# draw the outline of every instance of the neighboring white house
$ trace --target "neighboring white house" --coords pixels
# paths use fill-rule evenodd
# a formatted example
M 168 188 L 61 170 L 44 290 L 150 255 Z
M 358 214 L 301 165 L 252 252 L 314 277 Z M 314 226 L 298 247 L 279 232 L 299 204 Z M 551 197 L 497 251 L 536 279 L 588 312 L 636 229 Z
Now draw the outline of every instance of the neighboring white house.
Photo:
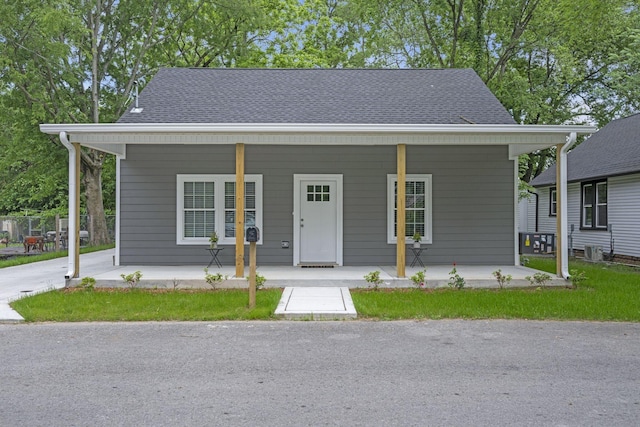
M 619 261 L 640 260 L 640 113 L 625 118 L 612 121 L 569 153 L 567 157 L 568 167 L 568 224 L 574 250 L 583 251 L 586 246 L 601 246 L 604 256 Z M 556 233 L 556 167 L 551 167 L 530 182 L 537 194 L 520 204 L 520 232 Z

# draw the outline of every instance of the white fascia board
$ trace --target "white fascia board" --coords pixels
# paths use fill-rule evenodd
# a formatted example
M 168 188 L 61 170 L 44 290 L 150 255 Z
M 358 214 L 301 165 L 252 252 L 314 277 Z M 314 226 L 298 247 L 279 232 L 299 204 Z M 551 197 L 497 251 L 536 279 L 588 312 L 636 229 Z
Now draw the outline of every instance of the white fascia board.
M 133 133 L 154 134 L 161 134 L 172 133 L 176 134 L 195 133 L 241 134 L 286 133 L 336 133 L 347 134 L 354 133 L 429 134 L 512 134 L 516 135 L 529 134 L 563 134 L 567 135 L 573 132 L 581 134 L 591 134 L 597 129 L 593 126 L 573 125 L 528 125 L 506 124 L 461 124 L 457 125 L 435 124 L 297 124 L 290 123 L 264 124 L 235 123 L 229 124 L 201 124 L 187 123 L 145 124 L 114 123 L 110 124 L 40 124 L 40 130 L 45 133 L 58 134 L 63 130 L 70 134 L 86 133 L 95 134 L 129 134 Z
M 43 133 L 58 134 L 62 131 L 66 132 L 73 143 L 78 141 L 81 145 L 124 156 L 126 144 L 233 144 L 239 142 L 258 145 L 296 145 L 301 143 L 311 145 L 395 145 L 399 143 L 414 145 L 508 145 L 510 159 L 518 155 L 564 143 L 570 133 L 589 134 L 597 129 L 592 126 L 570 125 L 537 125 L 463 124 L 455 125 L 433 124 L 418 125 L 410 124 L 217 124 L 172 123 L 161 124 L 44 124 L 39 126 Z M 305 136 L 304 141 L 298 136 Z

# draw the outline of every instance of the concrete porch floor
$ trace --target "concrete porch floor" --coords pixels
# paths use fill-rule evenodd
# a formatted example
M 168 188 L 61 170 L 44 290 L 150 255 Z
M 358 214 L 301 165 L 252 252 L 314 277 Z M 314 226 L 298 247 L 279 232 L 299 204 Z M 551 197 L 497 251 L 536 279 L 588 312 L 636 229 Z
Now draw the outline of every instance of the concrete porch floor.
M 293 287 L 331 287 L 364 288 L 371 286 L 364 279 L 365 274 L 375 271 L 380 271 L 380 277 L 384 282 L 380 287 L 393 288 L 402 288 L 415 286 L 409 278 L 423 268 L 406 267 L 406 278 L 397 278 L 396 266 L 348 266 L 329 268 L 305 268 L 290 266 L 257 266 L 257 272 L 266 278 L 265 287 L 276 288 Z M 90 276 L 96 279 L 96 286 L 115 287 L 127 286 L 121 275 L 126 275 L 139 271 L 143 274 L 138 286 L 143 287 L 189 288 L 210 287 L 205 281 L 204 265 L 158 266 L 132 265 L 130 266 L 112 266 L 105 271 Z M 457 265 L 457 273 L 466 280 L 465 288 L 497 288 L 498 284 L 492 272 L 500 269 L 504 275 L 512 275 L 509 287 L 523 287 L 531 285 L 525 276 L 532 276 L 539 271 L 520 266 L 473 266 Z M 435 265 L 426 267 L 427 288 L 447 287 L 453 265 Z M 208 269 L 210 274 L 220 273 L 227 278 L 219 287 L 224 288 L 247 287 L 246 278 L 235 278 L 235 266 L 224 266 L 220 268 L 213 266 Z M 552 275 L 552 280 L 546 285 L 553 286 L 565 286 L 567 282 Z M 80 279 L 71 280 L 71 284 L 78 284 L 85 275 L 81 267 Z M 249 276 L 249 267 L 245 267 L 245 277 Z

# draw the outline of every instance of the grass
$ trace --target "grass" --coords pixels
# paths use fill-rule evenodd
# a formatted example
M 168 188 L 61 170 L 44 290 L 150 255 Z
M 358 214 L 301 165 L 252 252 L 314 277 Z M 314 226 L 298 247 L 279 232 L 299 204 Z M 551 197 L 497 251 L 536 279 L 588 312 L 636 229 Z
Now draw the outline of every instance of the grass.
M 23 316 L 27 322 L 55 321 L 60 322 L 95 321 L 203 321 L 226 320 L 260 320 L 272 318 L 282 292 L 280 289 L 259 290 L 256 296 L 256 309 L 248 310 L 248 294 L 247 290 L 161 290 L 137 289 L 102 290 L 97 288 L 94 290 L 77 288 L 52 291 L 35 295 L 12 302 L 11 306 Z
M 379 320 L 462 318 L 467 319 L 518 319 L 616 321 L 640 322 L 640 269 L 572 261 L 570 271 L 582 271 L 587 278 L 581 285 L 562 288 L 490 289 L 410 289 L 352 290 L 352 296 L 359 318 Z M 260 290 L 257 294 L 257 309 L 248 310 L 248 294 L 246 290 L 200 290 L 184 291 L 135 289 L 105 290 L 97 289 L 58 290 L 32 296 L 15 301 L 10 305 L 29 322 L 52 321 L 190 321 L 235 320 L 272 320 L 282 291 L 278 289 Z M 531 258 L 528 265 L 533 268 L 554 273 L 556 260 L 547 258 Z
M 627 321 L 636 322 L 640 321 L 640 271 L 636 269 L 620 266 L 606 266 L 581 262 L 572 262 L 569 270 L 583 271 L 587 279 L 577 287 L 516 289 L 469 289 L 459 290 L 443 289 L 422 291 L 415 289 L 373 292 L 368 290 L 358 290 L 351 293 L 359 317 L 383 320 L 460 318 L 469 319 L 509 319 Z M 529 267 L 549 272 L 555 272 L 555 259 L 536 259 L 532 258 Z
M 0 269 L 3 268 L 10 267 L 43 261 L 69 256 L 67 249 L 62 251 L 45 252 L 37 255 L 30 255 L 26 256 L 20 255 L 14 257 L 10 259 L 0 260 Z M 109 245 L 92 246 L 81 248 L 79 249 L 81 254 L 94 252 L 114 248 L 115 244 L 107 244 Z

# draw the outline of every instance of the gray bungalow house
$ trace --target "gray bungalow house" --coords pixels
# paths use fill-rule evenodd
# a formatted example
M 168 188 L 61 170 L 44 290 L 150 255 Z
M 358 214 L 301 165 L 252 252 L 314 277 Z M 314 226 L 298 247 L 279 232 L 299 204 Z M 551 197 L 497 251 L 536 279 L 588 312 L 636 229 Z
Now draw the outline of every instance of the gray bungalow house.
M 590 246 L 600 247 L 604 253 L 619 261 L 640 260 L 640 113 L 628 117 L 612 121 L 573 150 L 567 154 L 568 172 L 568 216 L 569 232 L 573 224 L 572 240 L 574 249 L 581 251 Z M 531 185 L 536 187 L 537 199 L 532 197 L 528 202 L 527 231 L 554 232 L 557 212 L 556 187 L 556 168 L 550 168 L 531 181 Z M 537 216 L 538 230 L 534 229 Z
M 517 155 L 537 149 L 567 144 L 578 133 L 590 133 L 594 129 L 581 126 L 519 126 L 473 71 L 468 69 L 161 69 L 116 124 L 41 124 L 41 131 L 58 135 L 69 149 L 71 166 L 81 145 L 117 155 L 117 206 L 116 265 L 182 265 L 206 263 L 210 233 L 218 233 L 221 262 L 236 266 L 236 276 L 243 276 L 246 246 L 243 233 L 248 226 L 257 226 L 261 232 L 258 247 L 260 265 L 321 266 L 397 265 L 398 277 L 404 277 L 409 243 L 415 232 L 421 234 L 428 264 L 518 265 L 517 210 Z M 70 198 L 77 194 L 77 167 L 70 166 Z M 70 256 L 68 277 L 77 277 L 78 261 Z

